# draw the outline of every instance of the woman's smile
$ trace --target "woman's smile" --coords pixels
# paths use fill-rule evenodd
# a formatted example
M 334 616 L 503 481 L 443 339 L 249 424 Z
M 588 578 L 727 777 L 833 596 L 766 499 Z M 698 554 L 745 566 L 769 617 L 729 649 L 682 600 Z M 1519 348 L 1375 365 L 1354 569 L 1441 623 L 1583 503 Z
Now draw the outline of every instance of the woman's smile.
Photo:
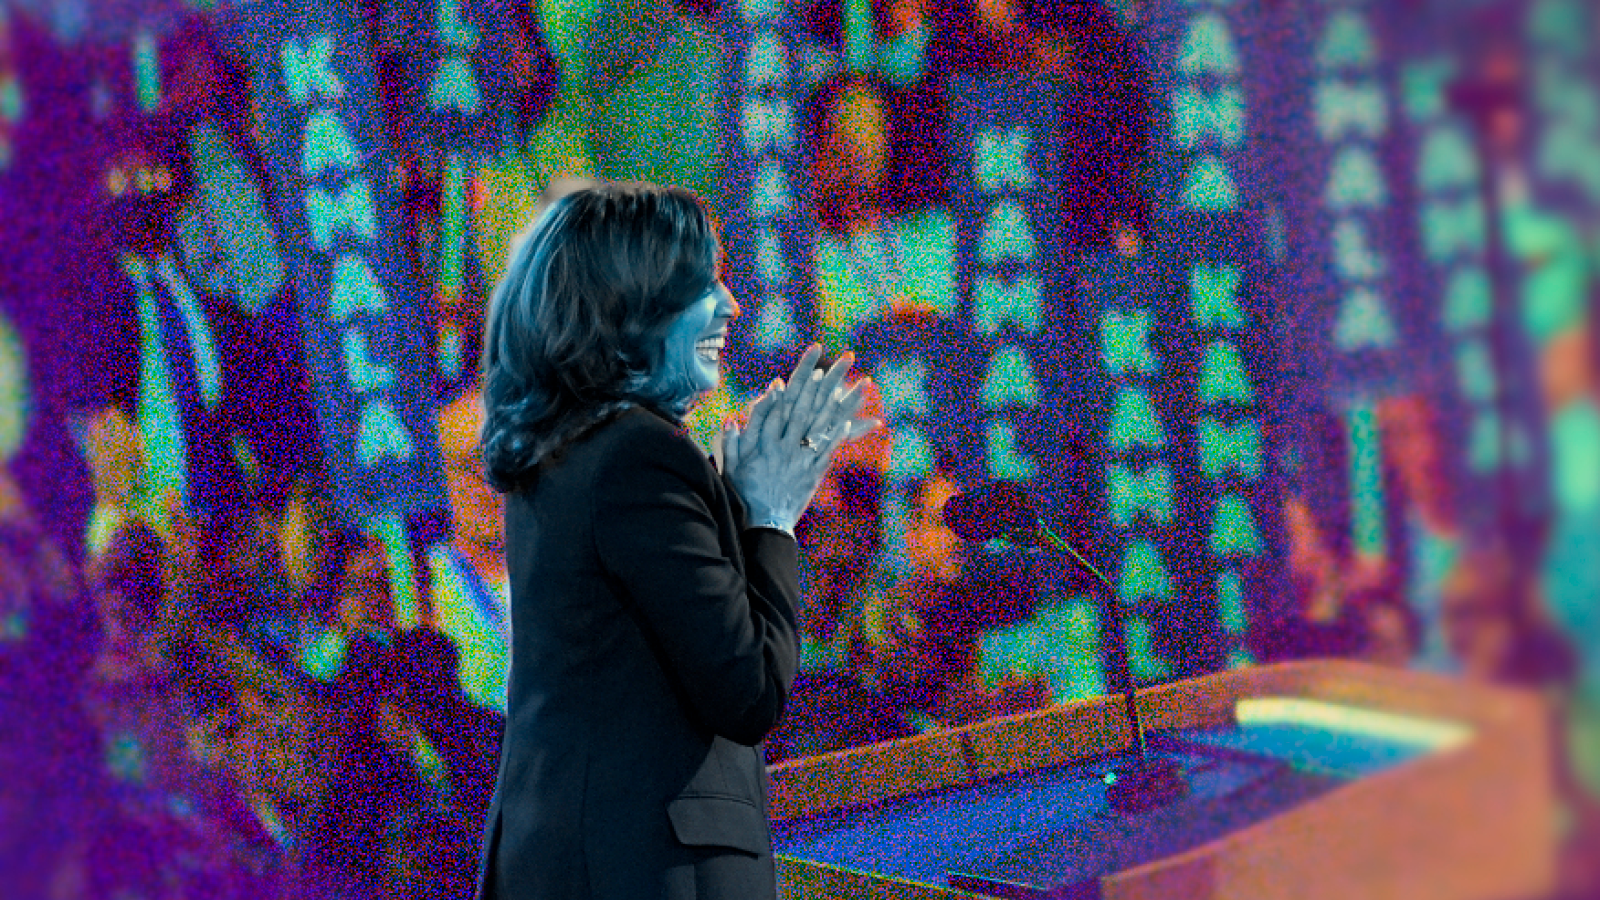
M 725 345 L 725 334 L 720 334 L 713 338 L 702 339 L 694 345 L 696 354 L 703 360 L 715 365 L 720 359 L 720 355 Z

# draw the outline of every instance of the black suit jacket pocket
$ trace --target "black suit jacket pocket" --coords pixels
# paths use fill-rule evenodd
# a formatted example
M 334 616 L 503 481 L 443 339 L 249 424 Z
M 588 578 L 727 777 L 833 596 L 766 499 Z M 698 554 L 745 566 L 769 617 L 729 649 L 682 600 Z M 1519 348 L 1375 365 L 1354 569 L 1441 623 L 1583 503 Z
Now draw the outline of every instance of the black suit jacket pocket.
M 668 803 L 668 814 L 678 841 L 684 845 L 731 848 L 755 855 L 767 852 L 769 847 L 766 822 L 763 812 L 747 800 L 724 795 L 686 794 Z

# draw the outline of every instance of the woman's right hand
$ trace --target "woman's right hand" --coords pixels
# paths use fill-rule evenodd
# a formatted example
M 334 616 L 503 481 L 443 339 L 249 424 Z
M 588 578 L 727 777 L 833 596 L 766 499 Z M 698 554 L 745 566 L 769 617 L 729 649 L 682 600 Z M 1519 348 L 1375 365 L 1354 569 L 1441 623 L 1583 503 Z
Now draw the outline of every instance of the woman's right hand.
M 878 419 L 854 420 L 866 399 L 859 383 L 848 391 L 839 391 L 839 384 L 855 359 L 846 352 L 825 374 L 814 367 L 822 348 L 814 344 L 798 362 L 787 389 L 781 380 L 774 382 L 752 407 L 748 423 L 742 430 L 731 423 L 722 434 L 722 455 L 729 480 L 738 491 L 754 521 L 770 521 L 792 529 L 812 501 L 836 449 L 846 440 L 858 438 L 883 425 Z M 807 436 L 816 440 L 814 448 L 800 444 Z

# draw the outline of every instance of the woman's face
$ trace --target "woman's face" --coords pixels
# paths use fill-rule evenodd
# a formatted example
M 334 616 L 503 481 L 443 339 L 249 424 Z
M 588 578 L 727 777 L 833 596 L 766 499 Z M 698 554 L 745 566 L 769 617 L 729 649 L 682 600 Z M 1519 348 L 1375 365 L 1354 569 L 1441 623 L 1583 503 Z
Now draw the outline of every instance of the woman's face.
M 667 334 L 662 362 L 665 378 L 681 378 L 698 395 L 714 391 L 720 383 L 720 364 L 729 322 L 739 314 L 739 305 L 724 285 L 718 281 L 709 292 L 680 313 Z

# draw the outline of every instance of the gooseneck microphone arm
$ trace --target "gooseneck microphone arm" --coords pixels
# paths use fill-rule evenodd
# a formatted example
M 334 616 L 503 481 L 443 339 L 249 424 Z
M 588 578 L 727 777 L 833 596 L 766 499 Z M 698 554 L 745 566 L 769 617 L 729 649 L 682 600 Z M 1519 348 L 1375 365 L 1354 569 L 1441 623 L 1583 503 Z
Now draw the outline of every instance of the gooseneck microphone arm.
M 1103 629 L 1116 651 L 1110 655 L 1114 688 L 1122 693 L 1141 768 L 1149 761 L 1144 723 L 1138 711 L 1129 661 L 1125 630 L 1116 590 L 1111 580 L 1071 544 L 1044 523 L 1033 497 L 1017 483 L 997 480 L 975 490 L 951 497 L 945 502 L 941 516 L 947 527 L 965 541 L 984 542 L 1003 535 L 1014 537 L 1032 545 L 1045 545 L 1071 560 L 1095 579 L 1109 592 L 1106 604 L 1110 627 Z
M 1116 650 L 1108 656 L 1115 690 L 1120 691 L 1138 756 L 1131 766 L 1117 766 L 1103 776 L 1108 786 L 1107 803 L 1116 811 L 1134 814 L 1187 795 L 1189 789 L 1180 764 L 1176 759 L 1151 759 L 1143 719 L 1139 712 L 1130 664 L 1123 613 L 1114 583 L 1070 543 L 1045 524 L 1031 495 L 1015 482 L 998 481 L 946 500 L 942 513 L 944 524 L 959 537 L 969 542 L 984 542 L 1005 534 L 1035 546 L 1046 546 L 1075 563 L 1107 590 L 1107 627 L 1101 630 Z
M 1116 635 L 1118 651 L 1115 660 L 1117 687 L 1122 694 L 1126 714 L 1132 728 L 1134 741 L 1141 765 L 1148 762 L 1148 750 L 1146 733 L 1136 700 L 1136 689 L 1132 679 L 1122 612 L 1117 599 L 1117 591 L 1110 579 L 1072 545 L 1053 531 L 1042 519 L 1038 521 L 1038 532 L 1051 547 L 1069 558 L 1101 584 L 1109 592 L 1106 607 L 1110 611 L 1111 627 Z

